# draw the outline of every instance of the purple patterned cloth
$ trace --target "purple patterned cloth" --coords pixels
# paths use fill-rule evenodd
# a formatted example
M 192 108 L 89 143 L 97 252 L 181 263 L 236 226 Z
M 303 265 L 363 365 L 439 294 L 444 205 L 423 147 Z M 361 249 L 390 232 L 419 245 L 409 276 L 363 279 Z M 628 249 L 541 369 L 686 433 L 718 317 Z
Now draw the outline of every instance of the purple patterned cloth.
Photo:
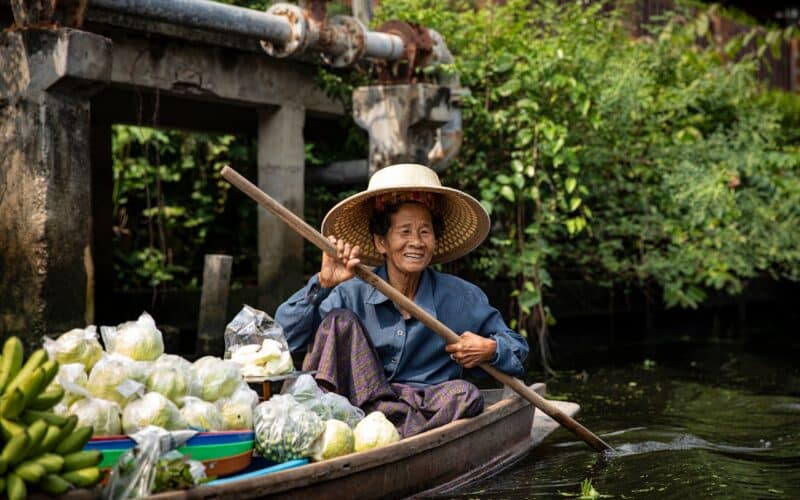
M 387 382 L 377 353 L 356 316 L 350 311 L 339 309 L 330 312 L 323 320 L 316 333 L 313 346 L 303 362 L 303 370 L 317 370 L 315 378 L 322 389 L 343 395 L 366 412 L 381 411 L 398 429 L 402 437 L 408 437 L 445 424 L 460 418 L 476 416 L 483 411 L 484 403 L 481 393 L 473 384 L 463 380 L 452 380 L 428 387 L 415 387 L 404 384 Z

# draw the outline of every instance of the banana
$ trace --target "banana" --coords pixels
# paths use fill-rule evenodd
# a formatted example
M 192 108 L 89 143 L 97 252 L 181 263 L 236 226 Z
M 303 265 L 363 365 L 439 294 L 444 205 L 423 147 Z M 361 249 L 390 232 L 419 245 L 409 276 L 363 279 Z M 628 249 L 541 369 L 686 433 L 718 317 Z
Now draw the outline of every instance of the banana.
M 44 371 L 45 375 L 42 384 L 42 388 L 48 387 L 51 382 L 56 376 L 59 370 L 59 363 L 54 360 L 47 360 L 40 366 Z
M 60 386 L 55 388 L 47 390 L 39 394 L 33 401 L 28 404 L 28 409 L 39 410 L 49 410 L 59 402 L 60 402 L 63 397 L 65 392 Z
M 95 466 L 102 460 L 102 452 L 98 450 L 83 450 L 65 455 L 63 458 L 63 470 L 68 472 Z
M 34 462 L 40 465 L 44 468 L 47 473 L 57 473 L 63 470 L 65 462 L 65 457 L 56 454 L 50 453 L 45 453 L 36 458 Z
M 16 435 L 25 433 L 25 428 L 17 423 L 7 419 L 0 418 L 0 432 L 6 441 L 10 441 Z
M 80 488 L 83 488 L 91 486 L 99 482 L 103 475 L 97 467 L 89 467 L 61 474 L 61 477 L 65 480 Z
M 54 451 L 56 453 L 63 456 L 81 450 L 92 436 L 92 427 L 80 427 L 65 439 L 57 445 Z
M 0 398 L 0 417 L 8 419 L 14 419 L 18 417 L 20 413 L 24 408 L 24 393 L 18 388 Z
M 55 474 L 47 474 L 42 478 L 38 484 L 38 487 L 45 492 L 52 495 L 61 495 L 67 492 L 71 488 L 72 484 Z
M 35 462 L 27 461 L 20 464 L 15 468 L 14 473 L 28 483 L 33 484 L 37 483 L 46 473 L 45 467 Z
M 44 370 L 41 368 L 37 368 L 28 377 L 21 381 L 18 387 L 22 390 L 25 396 L 24 401 L 24 406 L 26 406 L 37 397 L 43 388 L 42 384 L 44 380 L 45 374 Z
M 69 436 L 73 433 L 76 427 L 78 422 L 78 418 L 74 415 L 67 416 L 67 422 L 62 426 L 59 434 L 55 441 L 54 447 L 61 443 Z
M 29 425 L 38 420 L 43 420 L 49 424 L 59 426 L 65 425 L 67 421 L 67 417 L 55 414 L 51 412 L 32 410 L 28 409 L 23 412 L 21 417 L 23 422 L 27 423 Z
M 26 458 L 40 454 L 40 446 L 46 434 L 48 425 L 45 421 L 40 419 L 29 426 L 26 430 L 29 440 L 24 458 Z
M 22 343 L 18 337 L 14 336 L 6 340 L 3 347 L 2 354 L 2 361 L 0 361 L 0 393 L 2 393 L 5 387 L 18 373 L 22 365 L 24 351 Z
M 16 375 L 8 384 L 4 389 L 4 394 L 8 393 L 18 386 L 23 381 L 27 379 L 41 364 L 47 360 L 47 352 L 43 349 L 37 349 L 28 359 Z
M 9 467 L 14 465 L 23 459 L 29 440 L 27 433 L 23 432 L 18 434 L 9 440 L 0 454 L 0 458 L 5 460 Z
M 38 449 L 43 453 L 47 453 L 51 451 L 57 445 L 59 441 L 59 437 L 61 433 L 61 428 L 55 425 L 50 424 L 52 425 L 48 425 L 47 431 Z
M 14 473 L 9 473 L 6 478 L 6 494 L 9 500 L 25 500 L 27 497 L 27 489 L 22 479 Z

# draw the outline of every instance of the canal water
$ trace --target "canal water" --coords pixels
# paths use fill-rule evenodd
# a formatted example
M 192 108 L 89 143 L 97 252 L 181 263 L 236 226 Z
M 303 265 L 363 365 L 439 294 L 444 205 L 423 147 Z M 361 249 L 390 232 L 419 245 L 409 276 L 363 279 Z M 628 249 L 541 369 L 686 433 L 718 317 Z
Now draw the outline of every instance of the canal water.
M 629 349 L 617 348 L 621 355 L 604 357 L 601 365 L 592 366 L 587 360 L 547 381 L 550 396 L 577 402 L 583 407 L 577 419 L 617 450 L 603 457 L 561 428 L 524 459 L 493 478 L 470 485 L 449 496 L 456 498 L 514 499 L 541 498 L 580 498 L 582 481 L 589 480 L 599 498 L 654 498 L 658 499 L 709 498 L 752 499 L 775 498 L 800 499 L 800 370 L 798 340 L 776 342 L 771 336 L 743 341 L 709 337 L 699 340 L 673 335 L 668 339 Z M 541 378 L 541 372 L 530 374 L 529 379 Z

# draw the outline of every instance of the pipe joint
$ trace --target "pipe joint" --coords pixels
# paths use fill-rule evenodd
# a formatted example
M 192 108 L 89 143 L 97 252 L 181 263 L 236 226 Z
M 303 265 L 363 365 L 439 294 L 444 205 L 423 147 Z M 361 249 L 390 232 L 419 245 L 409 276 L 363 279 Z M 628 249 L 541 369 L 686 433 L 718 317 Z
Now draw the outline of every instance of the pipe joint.
M 333 16 L 328 23 L 329 27 L 334 33 L 333 39 L 338 42 L 335 47 L 331 45 L 330 50 L 322 50 L 322 57 L 324 61 L 334 67 L 346 67 L 350 66 L 363 57 L 366 51 L 366 42 L 365 44 L 367 30 L 364 26 L 357 18 L 349 16 Z
M 278 58 L 283 58 L 302 53 L 305 49 L 308 42 L 309 34 L 309 25 L 305 14 L 301 8 L 292 4 L 282 3 L 278 3 L 268 7 L 267 14 L 285 19 L 288 23 L 290 28 L 290 34 L 288 38 L 285 42 L 281 43 L 271 40 L 261 40 L 260 43 L 265 52 L 269 55 Z

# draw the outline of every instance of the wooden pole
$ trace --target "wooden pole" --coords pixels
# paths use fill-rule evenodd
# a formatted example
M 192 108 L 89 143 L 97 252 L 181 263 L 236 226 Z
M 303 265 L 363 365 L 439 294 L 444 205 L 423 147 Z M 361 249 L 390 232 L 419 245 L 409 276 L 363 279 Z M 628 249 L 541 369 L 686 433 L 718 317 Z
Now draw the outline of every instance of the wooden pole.
M 232 257 L 228 255 L 216 255 L 210 254 L 205 256 L 203 279 L 198 324 L 196 353 L 201 354 L 210 354 L 222 357 L 224 349 L 224 331 L 226 324 L 226 318 L 232 262 Z
M 281 205 L 233 169 L 226 166 L 221 173 L 222 177 L 283 221 L 313 244 L 330 255 L 336 256 L 336 247 L 318 231 L 310 226 L 292 212 Z M 598 452 L 613 451 L 613 448 L 578 422 L 567 415 L 557 407 L 526 386 L 523 382 L 485 363 L 478 366 L 493 377 L 507 386 L 588 444 Z M 400 308 L 405 310 L 445 340 L 448 344 L 458 342 L 459 336 L 452 330 L 382 279 L 363 264 L 359 264 L 355 271 L 358 276 L 388 297 Z

